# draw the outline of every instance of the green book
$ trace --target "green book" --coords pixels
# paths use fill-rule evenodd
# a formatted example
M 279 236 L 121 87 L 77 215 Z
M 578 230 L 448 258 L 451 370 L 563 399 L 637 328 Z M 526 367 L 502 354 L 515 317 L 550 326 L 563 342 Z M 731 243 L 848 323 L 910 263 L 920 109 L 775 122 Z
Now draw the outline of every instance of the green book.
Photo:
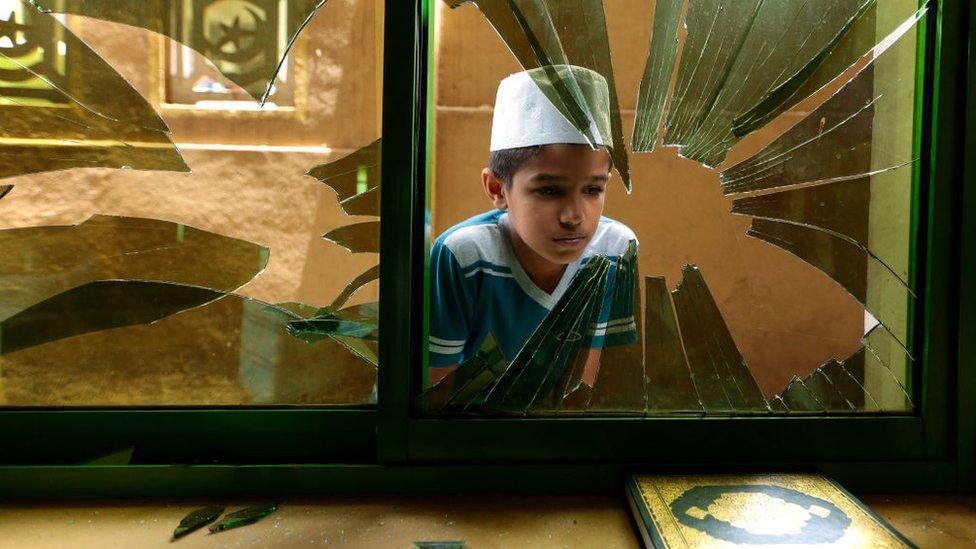
M 627 493 L 632 512 L 645 546 L 657 548 L 738 547 L 851 547 L 902 548 L 915 546 L 860 501 L 833 481 L 819 475 L 797 474 L 770 474 L 766 475 L 635 475 L 628 480 Z

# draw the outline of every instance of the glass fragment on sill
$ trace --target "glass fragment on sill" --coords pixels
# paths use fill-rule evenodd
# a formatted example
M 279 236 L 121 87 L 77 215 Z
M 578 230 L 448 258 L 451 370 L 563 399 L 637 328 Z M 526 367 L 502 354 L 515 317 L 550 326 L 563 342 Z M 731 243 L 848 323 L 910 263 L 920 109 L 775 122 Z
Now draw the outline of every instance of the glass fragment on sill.
M 317 166 L 308 171 L 307 175 L 312 177 L 329 186 L 336 192 L 340 206 L 347 215 L 361 215 L 380 216 L 381 159 L 382 140 L 379 139 L 371 144 L 333 162 Z
M 843 238 L 809 227 L 759 218 L 754 218 L 747 234 L 783 249 L 822 271 L 843 288 L 894 334 L 908 334 L 908 317 L 896 305 L 912 301 L 915 296 L 911 289 L 893 272 L 862 247 Z
M 292 311 L 296 305 L 279 306 L 244 297 L 201 288 L 156 282 L 128 281 L 100 281 L 68 292 L 0 323 L 0 342 L 5 380 L 2 406 L 40 406 L 251 405 L 293 404 L 346 405 L 367 403 L 376 379 L 376 367 L 333 337 L 309 344 L 287 333 L 288 322 L 304 318 Z M 69 302 L 70 298 L 86 302 L 83 308 Z M 72 384 L 62 384 L 64 375 L 72 375 Z
M 728 150 L 747 134 L 761 127 L 838 76 L 878 44 L 877 37 L 889 34 L 918 7 L 904 4 L 888 8 L 902 11 L 878 24 L 876 0 L 832 0 L 824 2 L 759 2 L 755 0 L 730 12 L 724 0 L 689 2 L 685 19 L 687 31 L 665 125 L 665 145 L 680 145 L 680 154 L 711 167 L 720 164 Z M 682 7 L 673 1 L 664 11 L 655 13 L 653 33 L 640 94 L 633 142 L 636 153 L 653 151 L 676 56 L 676 30 Z
M 266 517 L 278 509 L 279 503 L 267 503 L 250 507 L 227 514 L 221 521 L 209 527 L 210 533 L 215 533 L 252 524 Z
M 342 226 L 332 230 L 322 236 L 323 238 L 344 248 L 353 253 L 362 253 L 367 252 L 380 253 L 380 221 L 369 221 Z
M 168 128 L 145 99 L 110 66 L 53 17 L 40 13 L 25 1 L 14 0 L 12 12 L 3 14 L 8 20 L 0 20 L 0 34 L 9 39 L 0 43 L 0 138 L 4 143 L 4 151 L 0 153 L 0 177 L 5 177 L 78 167 L 103 167 L 130 169 L 190 171 L 168 136 Z M 16 43 L 8 38 L 16 36 Z
M 135 450 L 135 446 L 128 446 L 99 456 L 92 459 L 86 460 L 81 464 L 86 465 L 96 465 L 100 466 L 111 465 L 128 465 L 132 464 L 132 460 Z
M 210 288 L 226 292 L 234 291 L 254 278 L 266 267 L 270 255 L 267 248 L 245 241 L 201 230 L 182 224 L 152 219 L 96 215 L 77 225 L 34 227 L 0 230 L 0 244 L 5 260 L 0 269 L 0 320 L 65 291 L 96 280 L 127 279 L 164 281 Z
M 629 193 L 632 185 L 618 97 L 613 72 L 604 10 L 602 0 L 470 0 L 479 8 L 525 70 L 544 68 L 532 74 L 534 79 L 544 93 L 567 119 L 584 134 L 592 145 L 598 143 L 591 128 L 606 128 L 594 119 L 586 97 L 574 74 L 563 78 L 556 76 L 556 65 L 577 65 L 594 71 L 606 77 L 610 95 L 610 135 L 603 135 L 603 142 L 612 143 L 610 150 L 614 165 Z M 448 4 L 453 8 L 470 2 L 454 0 L 448 0 Z
M 648 57 L 640 84 L 638 94 L 634 128 L 632 136 L 632 151 L 637 152 L 650 152 L 654 150 L 672 76 L 678 49 L 678 29 L 686 0 L 654 2 L 654 16 Z
M 2 199 L 11 193 L 14 187 L 13 185 L 0 185 L 0 199 Z
M 681 412 L 701 413 L 703 410 L 682 343 L 669 290 L 664 277 L 645 277 L 645 317 L 645 355 L 647 378 L 647 410 L 656 413 Z
M 633 324 L 616 324 L 607 328 L 607 335 L 633 330 L 637 336 L 634 341 L 620 345 L 604 346 L 601 355 L 601 363 L 591 392 L 585 383 L 580 388 L 593 394 L 578 405 L 589 412 L 642 413 L 647 409 L 647 375 L 644 364 L 642 332 L 640 317 L 640 284 L 637 243 L 632 241 L 627 250 L 617 263 L 612 284 L 611 311 L 608 319 L 633 319 Z
M 29 0 L 42 11 L 80 15 L 142 28 L 168 37 L 193 49 L 211 61 L 222 74 L 245 90 L 249 95 L 263 104 L 267 100 L 286 57 L 298 36 L 326 0 L 288 0 L 283 4 L 276 0 L 250 0 L 246 2 L 224 2 L 213 0 L 193 0 L 189 3 L 166 0 L 115 0 L 111 2 L 86 0 Z
M 865 66 L 831 98 L 755 155 L 721 172 L 722 191 L 729 194 L 772 189 L 809 182 L 829 183 L 877 174 L 907 165 L 915 160 L 911 147 L 880 147 L 876 145 L 875 125 L 878 121 L 899 119 L 907 105 L 913 105 L 915 93 L 915 72 L 895 69 L 879 73 L 875 68 L 880 64 L 897 64 L 899 59 L 914 59 L 917 45 L 914 30 L 919 19 L 913 17 L 900 26 L 888 39 L 894 42 L 875 53 L 870 63 Z
M 911 193 L 911 174 L 914 163 L 883 171 L 880 173 L 827 184 L 795 188 L 764 195 L 735 199 L 732 204 L 732 212 L 759 218 L 789 222 L 822 230 L 849 240 L 862 248 L 895 274 L 906 286 L 909 281 L 909 265 L 906 257 L 899 257 L 882 249 L 869 249 L 871 222 L 866 223 L 862 215 L 854 215 L 863 212 L 872 213 L 871 201 L 883 196 Z M 895 212 L 888 210 L 876 213 L 887 218 L 895 216 Z M 906 249 L 909 236 L 906 232 L 899 248 Z M 910 215 L 906 210 L 902 216 Z
M 697 388 L 702 407 L 708 413 L 764 413 L 770 411 L 756 382 L 739 352 L 723 318 L 698 268 L 687 264 L 682 270 L 683 278 L 673 293 L 673 299 L 693 381 Z
M 215 505 L 198 509 L 185 516 L 174 531 L 173 536 L 173 540 L 178 539 L 214 522 L 224 511 L 226 507 Z

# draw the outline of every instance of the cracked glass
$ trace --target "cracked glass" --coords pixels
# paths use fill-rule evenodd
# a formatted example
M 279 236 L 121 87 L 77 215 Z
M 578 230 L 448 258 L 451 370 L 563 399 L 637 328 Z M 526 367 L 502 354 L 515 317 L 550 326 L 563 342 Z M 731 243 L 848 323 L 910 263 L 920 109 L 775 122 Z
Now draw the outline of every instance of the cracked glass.
M 430 226 L 434 248 L 458 246 L 458 233 L 487 208 L 477 183 L 488 152 L 480 148 L 491 125 L 491 104 L 499 80 L 521 68 L 578 63 L 607 76 L 612 89 L 611 119 L 620 113 L 622 126 L 632 128 L 626 193 L 608 187 L 602 213 L 631 229 L 636 236 L 632 265 L 624 253 L 583 253 L 579 268 L 567 262 L 572 283 L 554 289 L 547 312 L 515 353 L 505 354 L 495 332 L 478 341 L 430 336 L 430 357 L 455 351 L 466 359 L 437 383 L 440 366 L 427 368 L 428 386 L 416 403 L 432 414 L 507 414 L 726 415 L 907 413 L 915 407 L 915 250 L 919 164 L 919 55 L 929 2 L 857 0 L 742 2 L 719 0 L 667 2 L 572 2 L 575 19 L 546 1 L 502 2 L 454 0 L 438 9 L 438 66 L 435 105 L 437 125 Z M 469 266 L 463 254 L 457 257 L 463 277 L 478 282 L 441 288 L 445 276 L 431 277 L 431 289 L 477 301 L 486 287 L 528 270 L 515 255 L 481 256 Z M 564 336 L 596 317 L 597 331 L 614 329 L 604 313 L 612 304 L 637 333 L 631 340 L 584 352 L 593 341 L 571 342 Z M 552 102 L 583 133 L 588 126 L 573 110 L 573 78 L 540 80 Z M 449 318 L 476 333 L 479 319 L 462 315 Z M 516 292 L 491 296 L 492 301 L 525 299 Z M 605 260 L 611 265 L 604 279 L 595 268 Z M 510 236 L 520 228 L 498 223 Z
M 256 405 L 367 406 L 375 403 L 379 332 L 378 312 L 382 39 L 383 4 L 367 0 L 327 4 L 321 0 L 190 0 L 175 2 L 105 2 L 90 0 L 0 0 L 0 158 L 0 243 L 5 261 L 0 266 L 0 406 L 251 406 Z M 264 113 L 215 112 L 207 125 L 163 105 L 166 71 L 160 56 L 166 45 L 156 32 L 201 53 L 257 107 L 267 98 L 286 57 L 298 67 L 306 85 L 292 88 L 302 116 L 263 118 Z M 242 145 L 239 132 L 258 136 Z

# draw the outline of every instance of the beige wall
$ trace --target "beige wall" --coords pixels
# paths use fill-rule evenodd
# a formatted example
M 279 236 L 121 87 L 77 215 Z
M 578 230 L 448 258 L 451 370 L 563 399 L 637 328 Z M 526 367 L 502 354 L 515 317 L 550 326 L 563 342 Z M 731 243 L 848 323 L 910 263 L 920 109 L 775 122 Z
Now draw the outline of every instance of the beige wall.
M 699 265 L 747 363 L 766 395 L 780 391 L 792 375 L 804 375 L 830 358 L 844 358 L 858 348 L 864 322 L 862 307 L 824 274 L 782 250 L 745 236 L 749 218 L 730 215 L 731 200 L 722 195 L 717 172 L 678 156 L 674 149 L 664 148 L 649 154 L 631 154 L 634 193 L 627 197 L 618 179 L 611 183 L 605 214 L 631 226 L 641 240 L 640 267 L 642 275 L 664 275 L 672 288 L 678 283 L 683 263 Z M 434 235 L 469 216 L 491 207 L 480 189 L 480 173 L 486 162 L 494 93 L 499 80 L 520 67 L 480 12 L 472 4 L 451 11 L 438 2 L 435 190 L 432 201 Z M 614 0 L 605 2 L 616 78 L 628 143 L 640 79 L 646 57 L 653 6 L 652 0 Z M 776 130 L 752 137 L 729 155 L 740 159 L 774 137 Z M 775 122 L 780 131 L 797 118 L 794 112 Z

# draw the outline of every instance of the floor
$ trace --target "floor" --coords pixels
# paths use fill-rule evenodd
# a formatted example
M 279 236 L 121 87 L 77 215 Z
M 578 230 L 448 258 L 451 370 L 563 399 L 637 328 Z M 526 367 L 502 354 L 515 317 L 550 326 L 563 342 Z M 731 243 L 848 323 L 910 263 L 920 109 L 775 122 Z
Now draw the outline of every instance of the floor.
M 27 502 L 0 503 L 0 549 L 19 548 L 214 547 L 388 547 L 411 548 L 414 541 L 465 541 L 470 548 L 517 547 L 571 547 L 638 548 L 623 497 L 439 497 L 377 497 L 297 499 L 282 499 L 279 510 L 256 524 L 211 535 L 204 529 L 171 543 L 171 533 L 182 517 L 198 507 L 225 502 L 229 512 L 261 501 L 153 501 Z M 918 546 L 938 548 L 976 546 L 976 496 L 866 496 L 862 499 Z

